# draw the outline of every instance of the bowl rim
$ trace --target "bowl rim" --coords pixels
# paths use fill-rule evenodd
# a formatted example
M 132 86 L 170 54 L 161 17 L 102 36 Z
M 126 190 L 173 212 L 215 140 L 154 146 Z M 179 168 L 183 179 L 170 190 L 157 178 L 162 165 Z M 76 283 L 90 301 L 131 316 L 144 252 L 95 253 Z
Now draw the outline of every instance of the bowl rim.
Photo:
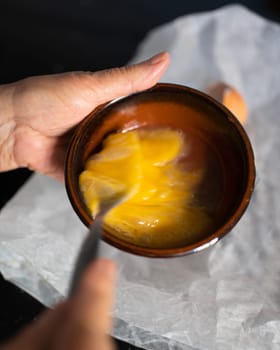
M 239 121 L 224 105 L 205 93 L 194 88 L 178 84 L 170 83 L 158 83 L 152 87 L 143 91 L 137 92 L 130 95 L 121 97 L 100 105 L 96 107 L 93 111 L 78 124 L 71 139 L 66 156 L 64 174 L 66 191 L 71 204 L 74 210 L 82 222 L 89 227 L 93 220 L 90 216 L 80 211 L 80 207 L 76 205 L 75 194 L 72 190 L 73 186 L 73 180 L 70 173 L 71 162 L 74 154 L 76 142 L 82 132 L 93 116 L 95 116 L 109 106 L 134 95 L 142 94 L 151 91 L 155 91 L 165 89 L 178 90 L 193 94 L 208 101 L 222 111 L 227 117 L 228 121 L 233 124 L 242 140 L 245 147 L 244 151 L 246 155 L 248 170 L 244 193 L 241 197 L 239 203 L 226 222 L 217 229 L 214 233 L 199 241 L 182 247 L 172 248 L 149 248 L 140 246 L 118 239 L 107 232 L 103 231 L 102 239 L 107 243 L 126 252 L 146 257 L 157 258 L 166 258 L 183 256 L 201 251 L 215 244 L 223 237 L 238 223 L 248 206 L 254 189 L 256 173 L 254 152 L 249 138 L 244 128 Z

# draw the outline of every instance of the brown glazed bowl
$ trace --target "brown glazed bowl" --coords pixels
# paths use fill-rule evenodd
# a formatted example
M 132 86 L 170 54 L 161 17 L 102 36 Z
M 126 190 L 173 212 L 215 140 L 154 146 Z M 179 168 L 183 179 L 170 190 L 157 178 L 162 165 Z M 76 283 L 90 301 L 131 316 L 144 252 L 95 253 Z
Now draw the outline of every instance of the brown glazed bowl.
M 125 241 L 104 231 L 103 240 L 115 247 L 134 254 L 151 257 L 175 257 L 199 251 L 215 243 L 233 228 L 243 214 L 249 203 L 254 186 L 255 176 L 254 156 L 249 139 L 241 124 L 231 112 L 218 102 L 205 94 L 189 87 L 171 84 L 157 84 L 155 87 L 114 101 L 99 107 L 83 120 L 76 129 L 68 151 L 65 170 L 65 182 L 68 195 L 74 209 L 81 220 L 87 227 L 91 224 L 92 218 L 85 204 L 79 188 L 78 178 L 84 167 L 86 161 L 91 154 L 99 150 L 102 142 L 107 135 L 114 132 L 129 130 L 140 127 L 166 127 L 180 129 L 184 132 L 186 138 L 190 138 L 192 142 L 191 156 L 195 162 L 206 164 L 209 169 L 206 173 L 206 177 L 199 194 L 205 198 L 213 223 L 206 234 L 188 244 L 181 246 L 161 249 L 139 246 L 133 243 Z

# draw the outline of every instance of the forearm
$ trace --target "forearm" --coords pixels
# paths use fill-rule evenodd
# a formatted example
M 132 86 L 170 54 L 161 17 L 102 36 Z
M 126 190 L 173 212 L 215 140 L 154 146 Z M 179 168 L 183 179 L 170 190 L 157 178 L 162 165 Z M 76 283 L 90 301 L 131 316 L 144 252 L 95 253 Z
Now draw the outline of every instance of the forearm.
M 14 84 L 8 84 L 4 85 L 0 85 L 0 171 L 4 171 L 12 169 L 18 167 L 14 159 L 13 149 L 14 139 L 13 131 L 15 127 L 14 116 L 13 100 Z

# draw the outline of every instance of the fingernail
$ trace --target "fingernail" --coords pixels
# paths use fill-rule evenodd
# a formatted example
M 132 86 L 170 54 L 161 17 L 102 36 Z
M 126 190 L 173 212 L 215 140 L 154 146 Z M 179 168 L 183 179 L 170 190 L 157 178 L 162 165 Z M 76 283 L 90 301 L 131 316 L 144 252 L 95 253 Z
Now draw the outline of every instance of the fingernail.
M 109 277 L 114 277 L 116 272 L 116 267 L 114 263 L 110 260 L 106 259 L 100 259 L 95 262 L 94 267 L 95 272 L 101 273 L 106 275 Z
M 168 57 L 168 53 L 166 52 L 163 52 L 159 53 L 153 56 L 144 62 L 147 64 L 151 65 L 155 65 L 161 62 L 167 58 Z

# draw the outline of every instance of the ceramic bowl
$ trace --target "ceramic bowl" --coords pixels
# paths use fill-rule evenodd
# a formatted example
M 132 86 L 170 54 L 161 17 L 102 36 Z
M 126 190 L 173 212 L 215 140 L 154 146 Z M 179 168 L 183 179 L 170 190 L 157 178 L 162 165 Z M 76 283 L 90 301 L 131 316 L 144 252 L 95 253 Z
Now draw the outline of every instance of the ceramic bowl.
M 115 247 L 134 254 L 151 257 L 174 257 L 196 252 L 215 243 L 233 228 L 246 210 L 254 188 L 255 174 L 254 156 L 250 142 L 244 128 L 230 111 L 218 102 L 202 92 L 188 87 L 172 84 L 159 84 L 143 92 L 136 93 L 108 103 L 97 108 L 80 123 L 76 129 L 68 151 L 65 170 L 65 184 L 70 201 L 75 211 L 83 223 L 88 226 L 92 223 L 93 219 L 84 201 L 78 182 L 79 174 L 83 171 L 85 163 L 89 156 L 100 149 L 102 142 L 107 135 L 111 133 L 145 127 L 166 127 L 180 129 L 185 135 L 186 139 L 190 139 L 192 144 L 190 155 L 196 163 L 206 165 L 207 169 L 204 182 L 199 191 L 207 206 L 212 223 L 207 232 L 185 245 L 161 249 L 137 245 L 104 231 L 103 240 Z

